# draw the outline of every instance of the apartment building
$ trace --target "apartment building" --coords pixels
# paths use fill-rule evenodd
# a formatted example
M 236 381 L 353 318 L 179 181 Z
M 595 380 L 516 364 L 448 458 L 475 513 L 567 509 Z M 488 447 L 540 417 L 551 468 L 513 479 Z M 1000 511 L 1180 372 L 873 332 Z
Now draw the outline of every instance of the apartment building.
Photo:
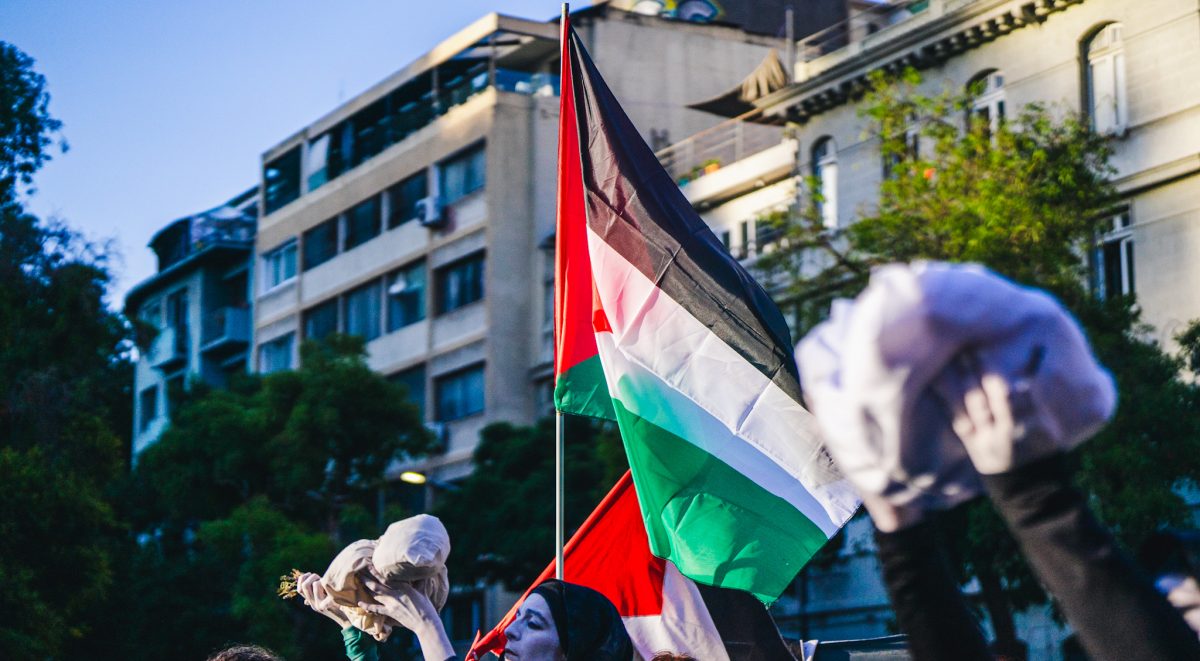
M 159 437 L 169 422 L 172 407 L 190 381 L 197 380 L 219 387 L 225 385 L 231 375 L 246 372 L 251 334 L 251 270 L 256 220 L 259 208 L 258 188 L 253 188 L 210 210 L 171 222 L 153 236 L 148 245 L 158 256 L 157 272 L 131 289 L 126 296 L 125 315 L 141 322 L 152 337 L 140 350 L 134 376 L 134 413 L 132 443 L 133 458 Z
M 1200 88 L 1188 82 L 1200 76 L 1200 7 L 1186 0 L 921 0 L 914 2 L 851 2 L 848 20 L 797 42 L 793 83 L 732 107 L 737 117 L 659 152 L 660 157 L 679 179 L 686 195 L 733 252 L 751 260 L 772 240 L 760 218 L 812 200 L 797 182 L 812 176 L 824 199 L 820 211 L 830 230 L 845 226 L 873 208 L 886 171 L 877 141 L 869 137 L 856 103 L 871 71 L 918 68 L 926 92 L 977 87 L 975 111 L 997 122 L 1032 101 L 1083 114 L 1096 130 L 1113 136 L 1115 180 L 1123 201 L 1091 255 L 1094 289 L 1101 295 L 1135 293 L 1157 340 L 1169 346 L 1172 336 L 1200 314 L 1200 292 L 1185 283 L 1200 282 Z M 868 522 L 855 521 L 838 563 L 805 572 L 792 593 L 776 606 L 777 619 L 786 633 L 828 639 L 886 634 L 891 618 L 873 555 Z M 1034 659 L 1060 659 L 1065 631 L 1039 610 L 1018 615 L 1018 625 Z M 749 139 L 771 129 L 779 139 Z
M 454 480 L 468 473 L 479 430 L 492 421 L 531 422 L 550 411 L 552 286 L 558 106 L 558 25 L 492 14 L 461 30 L 400 71 L 272 147 L 263 156 L 263 212 L 257 227 L 254 306 L 254 369 L 264 372 L 295 367 L 300 342 L 343 331 L 366 339 L 370 367 L 403 383 L 443 442 L 444 452 L 401 469 L 424 471 L 434 481 Z M 689 23 L 615 10 L 602 4 L 576 13 L 572 21 L 646 137 L 659 142 L 718 123 L 721 119 L 684 107 L 687 99 L 710 95 L 739 79 L 782 42 L 733 27 Z

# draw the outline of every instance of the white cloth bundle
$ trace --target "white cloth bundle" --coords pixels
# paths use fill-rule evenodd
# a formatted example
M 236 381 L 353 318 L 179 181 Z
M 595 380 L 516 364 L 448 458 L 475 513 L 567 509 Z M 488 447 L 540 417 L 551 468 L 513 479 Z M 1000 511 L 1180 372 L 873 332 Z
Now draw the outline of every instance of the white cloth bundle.
M 322 586 L 347 615 L 352 625 L 381 641 L 386 640 L 395 624 L 389 618 L 361 609 L 358 604 L 375 602 L 372 593 L 363 583 L 363 577 L 369 576 L 392 587 L 405 582 L 429 598 L 439 612 L 448 598 L 449 585 L 445 562 L 450 550 L 449 536 L 443 524 L 434 516 L 421 514 L 392 524 L 379 540 L 359 540 L 346 547 L 335 557 L 321 579 Z
M 1115 410 L 1116 394 L 1112 379 L 1094 358 L 1080 328 L 1058 302 L 1045 293 L 1016 285 L 978 266 L 921 262 L 882 266 L 873 272 L 868 287 L 853 301 L 835 301 L 830 319 L 817 327 L 798 344 L 796 354 L 805 394 L 836 463 L 861 491 L 883 497 L 894 505 L 924 510 L 948 508 L 980 492 L 977 472 L 931 387 L 958 355 L 972 355 L 981 373 L 1001 376 L 1013 391 L 1028 392 L 1037 425 L 1057 449 L 1066 450 L 1084 441 L 1100 428 Z

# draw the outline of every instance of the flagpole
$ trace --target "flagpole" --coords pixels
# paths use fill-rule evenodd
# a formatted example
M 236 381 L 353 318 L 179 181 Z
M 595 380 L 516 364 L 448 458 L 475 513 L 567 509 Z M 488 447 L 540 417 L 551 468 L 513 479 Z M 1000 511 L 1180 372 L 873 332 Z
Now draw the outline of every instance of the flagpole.
M 555 457 L 555 506 L 556 510 L 555 529 L 555 577 L 561 581 L 564 577 L 564 493 L 565 489 L 564 468 L 564 422 L 563 413 L 556 408 L 555 413 L 556 422 L 555 429 L 556 446 Z M 567 37 L 569 4 L 564 2 L 561 8 L 560 35 L 560 51 L 565 56 L 565 45 Z M 570 84 L 570 81 L 560 81 L 560 85 L 565 84 Z M 556 283 L 557 287 L 564 283 Z

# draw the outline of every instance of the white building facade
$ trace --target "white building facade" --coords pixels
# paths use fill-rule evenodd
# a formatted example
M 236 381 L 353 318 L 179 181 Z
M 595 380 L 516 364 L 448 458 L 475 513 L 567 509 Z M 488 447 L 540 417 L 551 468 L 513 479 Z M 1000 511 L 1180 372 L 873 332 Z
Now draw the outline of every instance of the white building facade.
M 886 171 L 877 140 L 869 135 L 857 102 L 871 72 L 917 68 L 923 76 L 922 90 L 930 93 L 979 86 L 974 108 L 994 122 L 1033 102 L 1049 106 L 1052 112 L 1078 111 L 1098 131 L 1113 136 L 1115 183 L 1122 199 L 1106 233 L 1092 252 L 1093 286 L 1100 296 L 1135 293 L 1154 337 L 1167 348 L 1188 322 L 1200 314 L 1200 211 L 1200 87 L 1192 83 L 1200 74 L 1200 6 L 1184 0 L 1036 0 L 922 0 L 915 2 L 852 4 L 850 20 L 797 43 L 793 83 L 755 102 L 754 112 L 659 151 L 660 158 L 679 176 L 684 192 L 734 254 L 752 260 L 769 239 L 759 219 L 813 200 L 801 182 L 812 176 L 825 199 L 819 210 L 828 229 L 843 227 L 873 210 Z M 851 523 L 847 543 L 834 566 L 809 570 L 775 609 L 784 634 L 828 639 L 889 634 L 892 620 L 873 552 L 868 520 Z M 1061 659 L 1065 631 L 1040 611 L 1020 614 L 1016 623 L 1033 659 Z M 753 144 L 730 157 L 727 141 L 716 138 L 763 131 L 746 120 L 773 122 L 787 138 Z M 724 148 L 724 163 L 696 169 Z

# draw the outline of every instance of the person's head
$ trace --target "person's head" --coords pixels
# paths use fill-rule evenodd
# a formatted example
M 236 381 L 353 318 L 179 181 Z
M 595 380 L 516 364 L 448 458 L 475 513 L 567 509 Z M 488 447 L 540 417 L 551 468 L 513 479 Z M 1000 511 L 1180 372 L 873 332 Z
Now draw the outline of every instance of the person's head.
M 685 654 L 679 654 L 668 651 L 659 651 L 650 661 L 696 661 L 695 657 Z
M 632 645 L 616 608 L 606 597 L 592 589 L 556 580 L 548 580 L 537 586 L 522 603 L 514 620 L 504 631 L 507 640 L 504 655 L 505 661 L 629 661 L 632 656 Z
M 235 645 L 222 650 L 215 653 L 206 660 L 209 661 L 283 661 L 283 657 L 279 656 L 270 650 L 262 647 L 250 645 Z

